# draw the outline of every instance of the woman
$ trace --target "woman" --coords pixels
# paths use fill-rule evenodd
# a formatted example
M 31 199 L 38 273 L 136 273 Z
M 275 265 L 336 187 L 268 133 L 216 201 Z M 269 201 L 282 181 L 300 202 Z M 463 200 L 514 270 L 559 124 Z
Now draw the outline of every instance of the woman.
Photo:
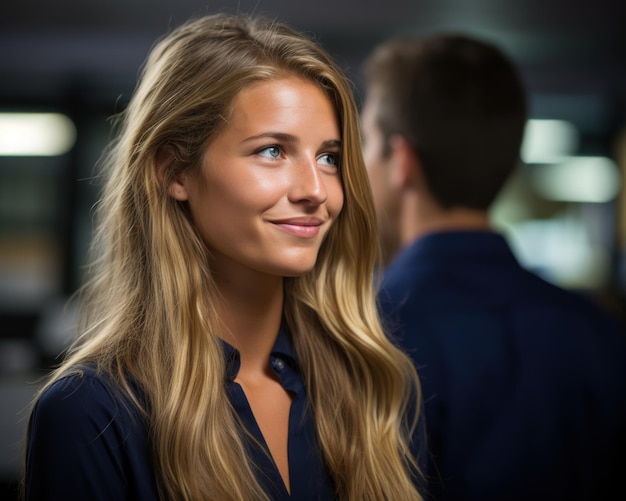
M 99 209 L 93 275 L 84 292 L 81 337 L 36 400 L 29 425 L 25 485 L 26 499 L 196 499 L 239 500 L 286 499 L 421 500 L 415 485 L 419 472 L 410 450 L 419 383 L 409 359 L 391 344 L 379 326 L 371 282 L 376 255 L 375 217 L 360 148 L 358 116 L 349 84 L 338 67 L 318 45 L 279 23 L 220 14 L 191 21 L 175 30 L 154 47 L 121 123 L 121 131 L 103 166 L 107 181 Z

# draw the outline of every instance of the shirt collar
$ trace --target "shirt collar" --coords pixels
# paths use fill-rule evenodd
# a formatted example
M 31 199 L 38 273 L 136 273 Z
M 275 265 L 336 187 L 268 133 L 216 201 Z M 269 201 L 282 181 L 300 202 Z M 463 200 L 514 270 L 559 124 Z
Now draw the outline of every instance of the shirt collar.
M 280 327 L 278 335 L 274 345 L 271 351 L 272 356 L 278 356 L 287 360 L 295 366 L 297 364 L 294 350 L 289 331 L 283 322 Z M 220 339 L 222 345 L 224 356 L 226 363 L 227 378 L 233 380 L 236 376 L 240 367 L 240 362 L 239 351 L 233 346 L 222 339 Z
M 407 247 L 399 252 L 394 262 L 403 266 L 410 262 L 414 263 L 418 260 L 428 263 L 441 261 L 446 262 L 450 261 L 464 263 L 471 259 L 487 259 L 494 260 L 498 259 L 515 260 L 514 256 L 504 236 L 493 231 L 468 231 L 444 231 L 429 233 L 419 238 Z

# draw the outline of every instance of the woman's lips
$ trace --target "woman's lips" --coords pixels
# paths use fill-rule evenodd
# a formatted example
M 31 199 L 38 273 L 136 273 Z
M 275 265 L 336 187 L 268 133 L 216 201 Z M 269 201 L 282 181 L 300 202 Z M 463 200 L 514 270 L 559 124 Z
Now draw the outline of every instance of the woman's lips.
M 318 235 L 323 222 L 320 218 L 294 218 L 272 221 L 272 223 L 280 229 L 295 236 L 302 238 L 311 238 Z

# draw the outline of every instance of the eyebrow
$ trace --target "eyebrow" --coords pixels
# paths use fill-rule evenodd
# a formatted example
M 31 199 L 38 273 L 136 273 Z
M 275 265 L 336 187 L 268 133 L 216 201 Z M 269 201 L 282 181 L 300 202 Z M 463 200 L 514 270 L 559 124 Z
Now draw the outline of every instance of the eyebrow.
M 267 132 L 252 136 L 245 139 L 244 142 L 247 142 L 265 138 L 270 138 L 275 139 L 282 142 L 295 143 L 300 141 L 299 137 L 288 133 L 280 132 Z M 322 148 L 341 148 L 342 144 L 342 141 L 337 139 L 330 139 L 322 142 Z

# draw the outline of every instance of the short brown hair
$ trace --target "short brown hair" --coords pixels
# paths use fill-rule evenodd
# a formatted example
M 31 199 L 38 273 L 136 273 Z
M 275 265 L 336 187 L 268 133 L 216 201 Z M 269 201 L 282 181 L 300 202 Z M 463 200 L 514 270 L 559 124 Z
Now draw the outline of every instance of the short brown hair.
M 517 166 L 526 118 L 526 94 L 521 78 L 511 60 L 497 47 L 484 41 L 460 34 L 441 34 L 428 37 L 399 37 L 385 42 L 376 48 L 365 63 L 364 72 L 368 89 L 375 89 L 380 97 L 377 120 L 385 139 L 399 133 L 412 144 L 420 159 L 430 190 L 437 201 L 443 208 L 462 207 L 485 210 L 491 205 L 510 174 Z

